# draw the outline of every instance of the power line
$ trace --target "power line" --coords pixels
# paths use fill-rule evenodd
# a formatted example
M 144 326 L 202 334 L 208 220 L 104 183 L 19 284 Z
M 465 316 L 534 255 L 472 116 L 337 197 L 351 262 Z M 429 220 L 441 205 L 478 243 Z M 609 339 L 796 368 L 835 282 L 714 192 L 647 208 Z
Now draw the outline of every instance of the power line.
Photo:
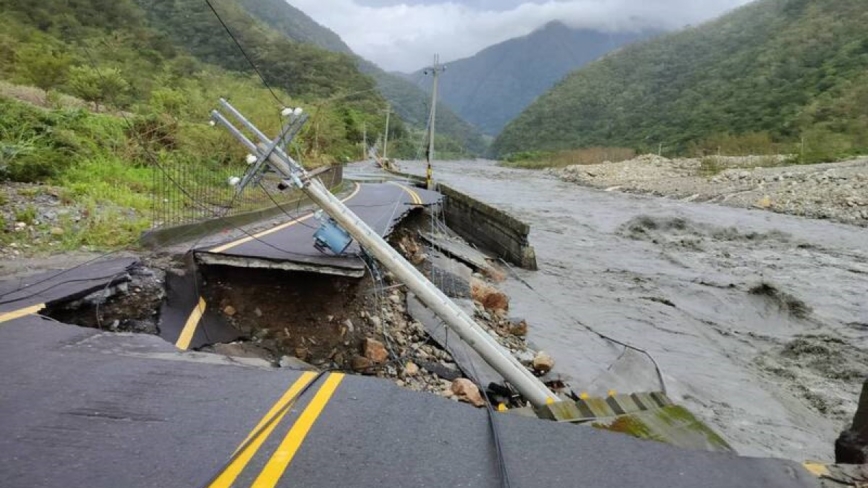
M 281 106 L 286 106 L 277 95 L 246 51 L 212 4 L 210 0 L 204 0 L 208 7 L 213 13 L 224 29 L 253 69 L 274 98 Z

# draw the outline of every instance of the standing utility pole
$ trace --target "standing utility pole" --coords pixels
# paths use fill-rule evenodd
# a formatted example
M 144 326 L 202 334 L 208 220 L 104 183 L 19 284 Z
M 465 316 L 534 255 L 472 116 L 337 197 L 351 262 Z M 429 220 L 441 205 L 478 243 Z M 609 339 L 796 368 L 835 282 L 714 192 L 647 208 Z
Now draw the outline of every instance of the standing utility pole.
M 226 129 L 247 148 L 256 160 L 250 167 L 243 181 L 248 181 L 254 173 L 267 170 L 266 163 L 284 178 L 284 185 L 297 187 L 344 229 L 358 241 L 361 246 L 399 279 L 454 332 L 471 347 L 529 401 L 538 408 L 559 401 L 559 398 L 467 314 L 385 241 L 382 237 L 351 211 L 318 179 L 311 177 L 304 168 L 281 149 L 278 144 L 288 134 L 294 136 L 306 120 L 300 111 L 289 112 L 292 116 L 280 135 L 274 141 L 268 138 L 225 100 L 220 100 L 223 109 L 240 123 L 247 132 L 253 135 L 256 142 L 249 140 L 245 134 L 217 110 L 212 112 L 212 120 Z M 238 186 L 237 191 L 243 190 L 243 186 Z
M 363 123 L 363 141 L 362 160 L 365 161 L 368 159 L 368 153 L 367 134 L 366 123 Z
M 383 151 L 383 159 L 386 160 L 387 158 L 387 150 L 389 133 L 390 119 L 391 109 L 391 105 L 388 105 L 386 109 L 386 122 L 384 138 Z
M 434 158 L 434 145 L 435 133 L 436 113 L 439 76 L 446 70 L 445 66 L 440 65 L 439 59 L 439 55 L 434 55 L 434 66 L 424 69 L 424 75 L 433 74 L 433 79 L 432 98 L 428 133 L 429 139 L 426 154 L 427 167 L 426 174 L 426 179 L 427 189 L 433 190 L 433 169 L 431 163 Z

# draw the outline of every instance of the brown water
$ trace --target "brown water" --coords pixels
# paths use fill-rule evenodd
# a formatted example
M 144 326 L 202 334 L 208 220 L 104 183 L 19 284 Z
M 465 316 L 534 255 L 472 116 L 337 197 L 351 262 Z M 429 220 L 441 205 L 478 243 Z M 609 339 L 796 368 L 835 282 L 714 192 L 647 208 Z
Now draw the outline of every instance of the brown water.
M 511 278 L 503 286 L 512 297 L 512 313 L 529 318 L 532 344 L 551 353 L 575 390 L 659 390 L 660 386 L 652 363 L 639 354 L 622 355 L 624 349 L 593 334 L 589 328 L 648 350 L 661 367 L 667 392 L 712 425 L 743 455 L 783 457 L 796 460 L 832 460 L 834 439 L 854 413 L 860 384 L 868 373 L 868 231 L 861 228 L 764 212 L 588 189 L 536 172 L 499 168 L 489 161 L 436 163 L 436 178 L 530 223 L 540 271 L 516 271 L 523 281 Z M 403 171 L 423 174 L 422 164 L 401 162 Z

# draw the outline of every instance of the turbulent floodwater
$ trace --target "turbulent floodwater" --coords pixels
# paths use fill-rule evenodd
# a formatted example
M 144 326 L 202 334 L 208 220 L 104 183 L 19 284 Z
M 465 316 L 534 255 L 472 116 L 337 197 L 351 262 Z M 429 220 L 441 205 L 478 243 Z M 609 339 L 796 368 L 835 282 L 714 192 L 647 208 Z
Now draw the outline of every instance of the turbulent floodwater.
M 536 250 L 540 271 L 516 271 L 521 279 L 509 279 L 503 286 L 512 298 L 512 313 L 530 319 L 532 344 L 551 353 L 576 391 L 606 389 L 656 390 L 661 387 L 650 361 L 596 336 L 589 328 L 647 350 L 660 366 L 668 393 L 715 427 L 742 455 L 832 460 L 834 440 L 854 413 L 860 384 L 868 373 L 868 231 L 855 227 L 764 212 L 587 189 L 537 172 L 498 168 L 490 161 L 436 163 L 436 178 L 533 224 L 530 240 Z M 422 174 L 422 164 L 401 162 L 402 170 Z

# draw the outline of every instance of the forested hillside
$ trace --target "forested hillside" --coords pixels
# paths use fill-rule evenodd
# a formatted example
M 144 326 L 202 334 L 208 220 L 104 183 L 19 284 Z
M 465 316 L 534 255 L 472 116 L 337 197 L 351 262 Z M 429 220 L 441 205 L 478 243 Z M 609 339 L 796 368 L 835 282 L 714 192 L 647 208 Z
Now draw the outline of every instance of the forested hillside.
M 539 96 L 551 88 L 568 73 L 620 47 L 640 39 L 649 37 L 653 33 L 611 33 L 571 28 L 560 22 L 551 22 L 530 34 L 489 47 L 468 58 L 448 63 L 447 71 L 441 78 L 440 90 L 444 102 L 462 117 L 490 135 L 497 135 L 503 127 Z M 409 76 L 430 91 L 432 80 L 418 72 Z
M 500 156 L 526 151 L 561 150 L 594 146 L 616 146 L 658 151 L 661 146 L 666 154 L 725 152 L 740 153 L 790 152 L 801 155 L 805 161 L 829 160 L 868 151 L 868 9 L 863 0 L 759 0 L 710 23 L 624 49 L 574 73 L 531 106 L 505 129 L 493 145 Z
M 374 64 L 353 54 L 350 48 L 333 32 L 317 23 L 308 16 L 283 0 L 238 0 L 240 5 L 256 18 L 293 40 L 317 46 L 334 52 L 349 54 L 355 57 L 359 70 L 373 78 L 380 93 L 391 105 L 393 110 L 404 122 L 417 129 L 417 142 L 396 140 L 395 153 L 401 157 L 410 158 L 418 157 L 418 149 L 421 136 L 418 132 L 426 128 L 430 107 L 430 94 L 398 75 L 386 72 Z M 439 102 L 437 130 L 440 135 L 438 146 L 440 155 L 456 157 L 466 154 L 480 155 L 486 151 L 487 144 L 479 130 L 458 116 L 445 104 Z
M 17 232 L 13 224 L 32 226 L 34 236 L 52 234 L 38 246 L 57 245 L 53 249 L 76 249 L 83 244 L 110 247 L 133 243 L 150 222 L 157 168 L 171 167 L 202 175 L 224 200 L 209 201 L 216 209 L 233 199 L 224 175 L 243 173 L 245 150 L 225 132 L 208 127 L 209 114 L 220 97 L 227 97 L 266 132 L 275 133 L 281 123 L 279 113 L 283 106 L 303 106 L 312 118 L 293 149 L 308 166 L 360 158 L 363 129 L 380 134 L 386 125 L 381 109 L 388 103 L 378 94 L 373 79 L 357 70 L 355 57 L 296 42 L 251 17 L 232 0 L 212 1 L 273 89 L 267 89 L 206 5 L 200 1 L 93 0 L 73 2 L 62 0 L 0 0 L 0 181 L 7 182 L 0 192 L 0 243 L 26 241 L 29 232 Z M 30 198 L 59 199 L 63 207 L 47 221 L 25 202 Z M 390 132 L 396 148 L 416 147 L 399 118 L 394 117 Z M 201 201 L 182 198 L 183 189 L 173 188 L 180 205 L 197 207 Z M 17 184 L 40 183 L 35 188 Z

